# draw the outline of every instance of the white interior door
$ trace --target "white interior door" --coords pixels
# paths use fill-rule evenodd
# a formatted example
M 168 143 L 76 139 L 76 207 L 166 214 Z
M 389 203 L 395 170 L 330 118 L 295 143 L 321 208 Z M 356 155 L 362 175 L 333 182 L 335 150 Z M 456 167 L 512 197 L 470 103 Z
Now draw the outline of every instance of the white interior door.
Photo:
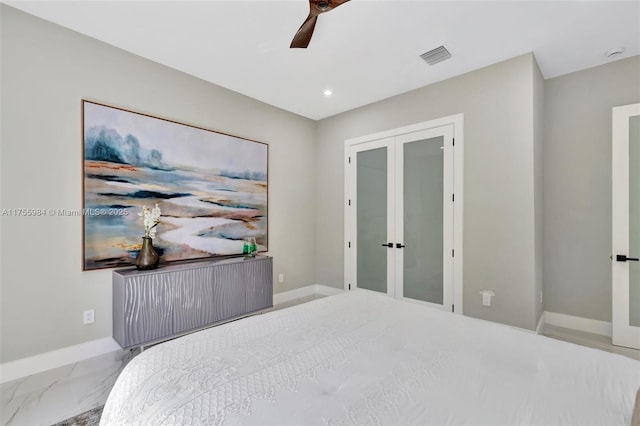
M 453 125 L 438 127 L 395 137 L 396 176 L 395 181 L 395 291 L 396 297 L 428 303 L 442 309 L 452 309 L 453 301 L 453 202 Z
M 351 208 L 355 230 L 355 237 L 348 245 L 352 250 L 347 253 L 352 255 L 355 275 L 359 279 L 353 280 L 356 287 L 389 294 L 393 297 L 394 253 L 386 248 L 389 242 L 394 240 L 394 189 L 393 180 L 394 160 L 393 137 L 354 146 L 350 153 L 351 163 L 350 171 L 354 189 L 354 193 L 348 202 Z
M 640 181 L 640 103 L 613 108 L 612 121 L 612 236 L 612 343 L 616 345 L 640 349 Z
M 345 153 L 345 288 L 350 289 L 355 287 L 385 293 L 390 296 L 432 305 L 447 310 L 462 311 L 461 264 L 456 287 L 456 266 L 453 255 L 456 242 L 461 246 L 462 190 L 454 188 L 455 176 L 462 180 L 461 165 L 456 175 L 454 149 L 455 123 L 462 127 L 461 117 L 454 116 L 457 120 L 440 120 L 347 141 Z M 457 199 L 460 210 L 456 215 L 453 197 L 456 190 L 460 191 Z M 456 217 L 460 225 L 456 241 Z

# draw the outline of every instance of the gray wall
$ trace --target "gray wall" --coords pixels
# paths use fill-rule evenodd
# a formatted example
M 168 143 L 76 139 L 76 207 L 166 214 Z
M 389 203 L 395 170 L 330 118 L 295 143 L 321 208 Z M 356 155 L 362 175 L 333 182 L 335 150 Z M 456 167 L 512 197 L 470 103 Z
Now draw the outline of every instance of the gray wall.
M 535 58 L 530 53 L 507 61 L 322 120 L 318 125 L 316 153 L 317 161 L 317 246 L 316 271 L 317 283 L 342 288 L 343 284 L 343 164 L 344 140 L 458 113 L 464 113 L 465 136 L 464 227 L 464 314 L 531 329 L 535 328 L 535 278 L 534 173 L 534 122 L 533 118 L 534 96 L 533 74 Z M 482 307 L 479 290 L 492 289 L 496 294 L 492 308 Z
M 609 258 L 611 249 L 611 107 L 640 102 L 640 55 L 604 65 L 547 80 L 545 87 L 544 207 L 544 305 L 546 311 L 611 322 L 611 266 Z
M 314 123 L 308 120 L 197 79 L 4 6 L 0 5 L 1 102 L 0 165 L 1 208 L 81 208 L 82 200 L 80 98 L 86 98 L 270 143 L 270 254 L 274 255 L 274 274 L 285 273 L 285 284 L 275 284 L 275 293 L 316 283 L 342 288 L 343 282 L 343 147 L 346 139 L 462 112 L 465 117 L 464 313 L 529 329 L 534 328 L 542 310 L 538 293 L 544 282 L 544 310 L 611 321 L 610 232 L 610 126 L 611 106 L 640 102 L 640 57 L 627 59 L 543 82 L 533 55 L 526 55 Z M 111 271 L 81 272 L 81 223 L 78 217 L 1 218 L 0 327 L 1 363 L 111 335 Z M 479 290 L 490 289 L 496 293 L 493 308 L 482 307 Z M 96 323 L 90 326 L 81 325 L 82 310 L 96 309 Z
M 274 282 L 276 292 L 313 284 L 315 271 L 315 195 L 311 189 L 315 184 L 315 122 L 286 112 L 141 58 L 95 40 L 23 13 L 5 5 L 0 5 L 1 27 L 1 208 L 54 208 L 79 209 L 82 205 L 81 99 L 86 98 L 269 143 L 269 234 L 270 252 L 274 257 L 274 274 L 285 273 L 285 285 Z M 1 217 L 1 359 L 2 363 L 96 339 L 111 336 L 111 270 L 82 272 L 81 217 Z M 82 310 L 95 309 L 95 325 L 82 326 Z M 300 241 L 309 243 L 300 251 Z

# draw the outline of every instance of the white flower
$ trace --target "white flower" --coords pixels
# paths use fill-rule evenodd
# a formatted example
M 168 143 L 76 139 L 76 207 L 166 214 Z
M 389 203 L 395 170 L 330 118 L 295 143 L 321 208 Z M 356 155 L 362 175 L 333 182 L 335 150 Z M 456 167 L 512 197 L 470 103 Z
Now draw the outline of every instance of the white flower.
M 153 238 L 155 237 L 156 227 L 160 222 L 161 211 L 157 203 L 153 209 L 149 209 L 147 206 L 143 206 L 142 211 L 138 215 L 143 218 L 143 222 L 145 233 L 145 237 Z

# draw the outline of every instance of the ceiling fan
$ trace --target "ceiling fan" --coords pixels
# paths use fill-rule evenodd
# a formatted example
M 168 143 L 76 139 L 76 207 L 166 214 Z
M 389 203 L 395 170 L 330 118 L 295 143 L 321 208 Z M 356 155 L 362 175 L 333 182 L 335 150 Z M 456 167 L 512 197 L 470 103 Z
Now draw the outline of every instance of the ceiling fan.
M 313 34 L 318 15 L 325 12 L 332 10 L 349 1 L 350 0 L 309 0 L 310 11 L 308 16 L 295 35 L 289 48 L 307 48 Z

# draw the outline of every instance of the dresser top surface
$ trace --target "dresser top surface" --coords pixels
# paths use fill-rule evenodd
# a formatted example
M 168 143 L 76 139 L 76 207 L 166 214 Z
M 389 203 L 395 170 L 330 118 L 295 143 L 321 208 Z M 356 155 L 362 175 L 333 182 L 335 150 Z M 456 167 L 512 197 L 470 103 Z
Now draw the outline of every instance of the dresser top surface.
M 176 264 L 161 265 L 157 269 L 149 270 L 137 270 L 136 267 L 131 267 L 113 270 L 113 274 L 124 276 L 137 276 L 151 274 L 156 274 L 174 272 L 185 270 L 203 268 L 228 264 L 233 264 L 247 262 L 265 261 L 271 259 L 271 256 L 260 255 L 253 257 L 240 257 L 242 256 L 220 259 L 212 259 Z

